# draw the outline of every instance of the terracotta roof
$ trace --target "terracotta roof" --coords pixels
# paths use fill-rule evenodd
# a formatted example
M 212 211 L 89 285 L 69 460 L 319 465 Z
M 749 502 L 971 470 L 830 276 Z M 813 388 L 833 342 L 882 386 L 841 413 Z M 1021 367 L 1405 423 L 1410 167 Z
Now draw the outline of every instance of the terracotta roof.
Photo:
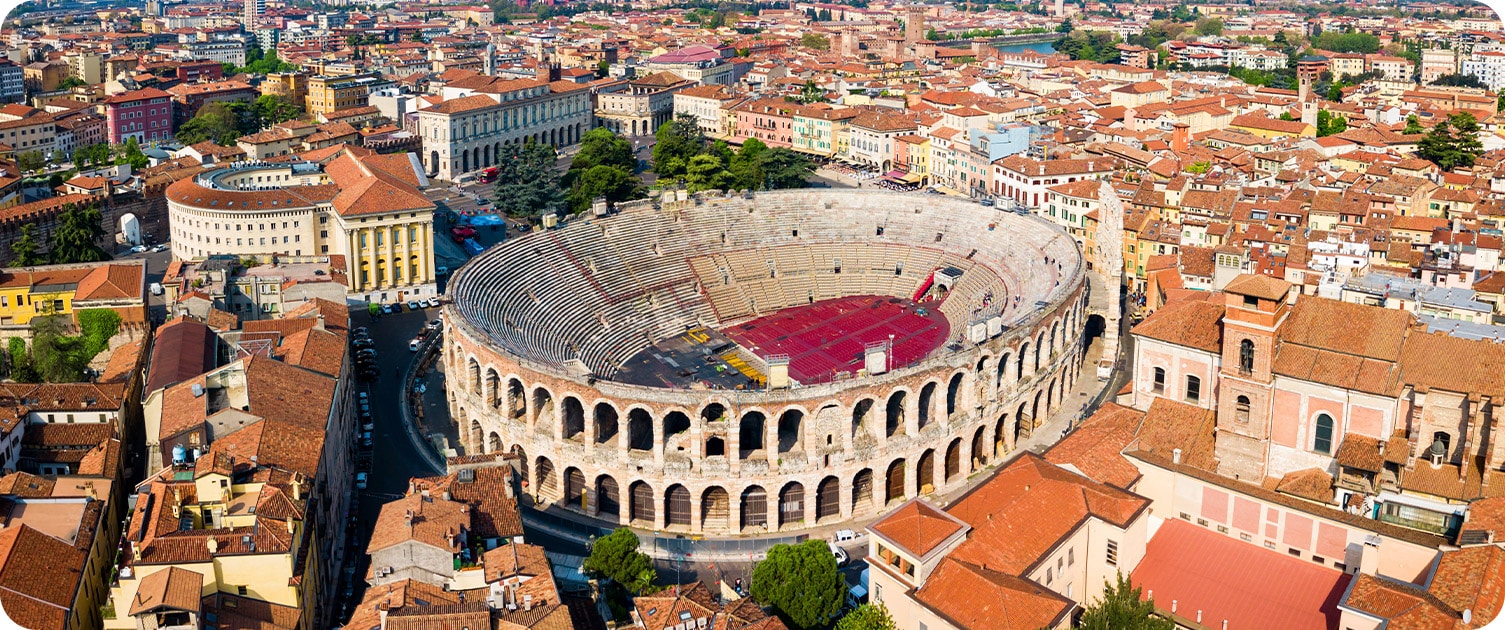
M 1398 629 L 1450 629 L 1462 627 L 1460 614 L 1452 610 L 1443 602 L 1415 585 L 1389 578 L 1360 573 L 1353 578 L 1354 582 L 1346 597 L 1341 601 L 1341 605 L 1390 621 L 1387 627 Z
M 452 553 L 460 552 L 460 530 L 470 528 L 469 508 L 463 503 L 443 499 L 430 494 L 414 493 L 382 505 L 373 535 L 367 546 L 368 554 L 410 541 L 418 542 Z
M 1443 552 L 1428 589 L 1431 594 L 1454 610 L 1461 611 L 1469 609 L 1472 613 L 1472 627 L 1483 627 L 1498 616 L 1505 601 L 1505 549 L 1495 545 L 1481 546 Z
M 162 608 L 166 608 L 196 613 L 200 613 L 200 594 L 204 585 L 204 575 L 190 570 L 174 566 L 167 569 L 149 574 L 140 580 L 135 597 L 131 601 L 127 614 L 132 616 Z
M 917 557 L 923 558 L 942 543 L 968 528 L 966 524 L 931 505 L 923 499 L 917 498 L 910 501 L 872 525 L 871 529 Z
M 181 317 L 163 325 L 157 330 L 144 393 L 149 394 L 172 384 L 199 376 L 215 366 L 217 338 L 209 328 L 201 322 Z
M 1182 300 L 1166 304 L 1132 329 L 1132 334 L 1215 353 L 1222 353 L 1222 328 L 1221 321 L 1225 308 L 1224 303 L 1216 302 Z
M 1161 397 L 1155 397 L 1139 430 L 1135 450 L 1160 454 L 1166 457 L 1173 457 L 1178 448 L 1181 452 L 1181 463 L 1211 472 L 1218 469 L 1214 443 L 1214 431 L 1216 424 L 1216 411 Z
M 441 477 L 417 478 L 412 480 L 414 490 L 428 489 L 433 493 L 449 492 L 451 500 L 468 504 L 471 508 L 471 535 L 480 538 L 509 538 L 522 536 L 524 532 L 515 496 L 507 490 L 513 485 L 513 469 L 497 454 L 472 456 L 472 464 L 480 460 L 503 462 L 499 465 L 473 467 L 467 476 L 471 481 L 462 481 L 460 469 Z
M 1144 418 L 1144 412 L 1110 402 L 1105 404 L 1079 425 L 1065 438 L 1050 448 L 1045 454 L 1047 461 L 1062 466 L 1070 466 L 1093 479 L 1120 488 L 1130 488 L 1141 476 L 1139 469 L 1120 454 L 1133 439 Z
M 65 626 L 83 575 L 87 553 L 66 542 L 23 523 L 0 530 L 0 605 L 11 621 L 27 628 L 60 628 Z
M 1324 504 L 1331 503 L 1333 498 L 1332 488 L 1333 484 L 1333 477 L 1323 470 L 1318 468 L 1310 468 L 1290 472 L 1284 475 L 1274 487 L 1275 491 L 1299 497 Z
M 1067 613 L 1074 608 L 1073 602 L 1033 582 L 972 563 L 947 557 L 931 572 L 924 585 L 915 591 L 915 598 L 961 628 L 981 630 L 1031 630 L 1056 627 Z
M 1237 277 L 1226 285 L 1224 291 L 1231 293 L 1276 301 L 1283 300 L 1291 288 L 1291 284 L 1283 280 L 1260 274 L 1244 274 Z

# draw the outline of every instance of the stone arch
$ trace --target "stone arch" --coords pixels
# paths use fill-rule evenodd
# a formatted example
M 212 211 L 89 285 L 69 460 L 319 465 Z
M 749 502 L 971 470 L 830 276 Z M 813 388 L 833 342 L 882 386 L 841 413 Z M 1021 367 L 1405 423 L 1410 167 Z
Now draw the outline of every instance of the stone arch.
M 931 449 L 925 449 L 917 460 L 916 472 L 917 476 L 917 493 L 922 494 L 927 494 L 936 490 L 935 475 L 935 451 Z
M 590 514 L 590 507 L 587 502 L 589 497 L 586 489 L 585 478 L 582 472 L 576 467 L 570 467 L 565 470 L 564 477 L 564 502 L 565 507 L 579 510 L 585 513 Z
M 611 516 L 613 521 L 620 518 L 621 502 L 620 490 L 615 479 L 609 475 L 602 475 L 597 478 L 595 486 L 596 494 L 596 507 L 598 515 L 604 517 Z
M 535 496 L 540 504 L 547 505 L 557 498 L 558 484 L 553 463 L 549 458 L 541 456 L 536 459 L 535 470 L 535 477 L 536 483 Z
M 628 421 L 627 446 L 629 450 L 651 451 L 654 444 L 654 431 L 652 418 L 646 409 L 639 407 L 635 407 L 629 410 Z
M 682 411 L 674 410 L 666 413 L 663 417 L 662 439 L 666 452 L 673 450 L 677 451 L 685 449 L 684 445 L 678 444 L 684 440 L 674 440 L 675 437 L 681 434 L 688 434 L 691 428 L 690 418 Z M 677 448 L 671 449 L 671 439 L 675 442 Z
M 753 485 L 743 490 L 740 499 L 740 526 L 743 531 L 753 527 L 767 527 L 768 521 L 768 515 L 766 491 L 761 486 Z
M 489 433 L 487 445 L 485 452 L 490 453 L 497 453 L 503 451 L 503 442 L 499 433 L 493 431 Z
M 720 402 L 709 402 L 700 409 L 699 418 L 704 441 L 703 456 L 725 456 L 727 447 L 725 430 L 729 423 L 725 422 L 726 416 L 726 406 Z
M 760 411 L 752 410 L 744 413 L 739 423 L 738 439 L 739 451 L 738 455 L 739 459 L 747 459 L 765 448 L 766 428 L 766 415 Z
M 827 476 L 818 484 L 815 499 L 815 511 L 816 525 L 825 519 L 840 518 L 840 480 L 835 476 Z
M 954 417 L 961 406 L 962 387 L 964 379 L 964 372 L 957 372 L 950 379 L 947 388 L 945 410 L 947 419 Z
M 936 414 L 936 394 L 940 384 L 936 381 L 929 381 L 922 386 L 919 394 L 917 414 L 918 428 L 923 429 L 934 422 Z
M 631 484 L 629 494 L 629 521 L 652 525 L 655 520 L 655 508 L 652 487 L 644 481 L 640 480 Z
M 994 429 L 994 454 L 1000 456 L 1007 450 L 1007 439 L 1010 434 L 1008 425 L 1009 419 L 1009 412 L 1004 412 L 997 419 Z
M 539 426 L 549 426 L 548 423 L 554 413 L 554 406 L 553 395 L 546 387 L 538 386 L 533 391 L 531 408 L 534 423 Z
M 854 440 L 864 436 L 872 437 L 876 435 L 872 426 L 873 422 L 871 418 L 876 401 L 871 398 L 864 398 L 854 404 L 852 410 L 852 436 Z
M 885 506 L 889 505 L 896 500 L 902 500 L 906 497 L 905 466 L 905 460 L 897 457 L 889 466 L 885 474 L 884 501 Z
M 1031 428 L 1038 426 L 1043 422 L 1040 417 L 1041 408 L 1040 407 L 1041 396 L 1044 394 L 1043 390 L 1036 390 L 1031 407 L 1030 420 Z
M 526 400 L 525 387 L 522 381 L 515 377 L 509 377 L 507 383 L 506 397 L 508 406 L 507 415 L 513 419 L 522 418 L 526 413 Z
M 520 480 L 525 487 L 531 487 L 530 482 L 531 478 L 529 468 L 529 459 L 525 449 L 519 444 L 514 444 L 511 449 L 514 461 L 516 461 L 519 469 Z
M 873 511 L 873 486 L 874 482 L 872 469 L 863 468 L 853 478 L 852 503 L 852 515 L 857 516 L 867 515 Z
M 562 400 L 560 418 L 560 435 L 563 440 L 585 440 L 585 415 L 582 403 L 577 397 L 570 395 L 565 395 Z
M 906 406 L 908 392 L 903 389 L 898 389 L 891 393 L 886 403 L 885 416 L 885 436 L 891 438 L 897 435 L 903 435 L 905 430 Z
M 1029 437 L 1031 433 L 1031 428 L 1032 416 L 1027 415 L 1028 405 L 1028 401 L 1021 401 L 1014 416 L 1014 433 L 1015 439 L 1014 444 L 1017 449 L 1021 441 Z
M 467 375 L 468 391 L 474 395 L 481 395 L 482 391 L 481 368 L 480 364 L 474 356 L 468 357 L 467 370 Z
M 593 439 L 596 444 L 608 444 L 616 438 L 619 430 L 618 421 L 618 412 L 610 402 L 602 401 L 594 404 L 592 422 L 594 434 Z
M 1035 348 L 1032 373 L 1038 372 L 1041 365 L 1042 356 L 1046 351 L 1045 345 L 1046 339 L 1046 332 L 1042 330 L 1037 336 L 1035 342 Z
M 989 451 L 986 446 L 986 436 L 985 427 L 978 427 L 974 432 L 971 443 L 972 447 L 971 468 L 975 470 L 986 466 L 990 458 Z
M 486 441 L 486 436 L 483 428 L 480 422 L 476 419 L 470 419 L 469 424 L 469 432 L 471 448 L 478 453 L 483 452 L 493 452 L 485 449 Z
M 1061 328 L 1061 322 L 1059 318 L 1057 321 L 1053 322 L 1050 330 L 1049 341 L 1047 348 L 1047 359 L 1054 355 L 1059 345 Z
M 499 375 L 495 368 L 488 366 L 485 373 L 486 397 L 487 401 L 492 408 L 500 407 L 502 403 L 501 380 Z
M 728 491 L 719 486 L 711 486 L 702 493 L 701 502 L 701 530 L 709 532 L 728 532 L 730 527 L 730 503 Z
M 1026 359 L 1029 353 L 1030 343 L 1027 341 L 1020 346 L 1016 362 L 1016 367 L 1014 381 L 1019 383 L 1023 378 L 1023 370 L 1025 367 Z
M 786 409 L 779 417 L 777 430 L 778 442 L 777 448 L 779 453 L 784 453 L 804 450 L 804 424 L 805 414 L 802 409 L 790 407 Z
M 954 438 L 947 447 L 944 460 L 943 474 L 944 484 L 951 484 L 961 473 L 961 438 Z
M 782 488 L 779 494 L 779 525 L 781 529 L 791 525 L 804 523 L 805 492 L 803 485 L 797 481 L 790 481 Z
M 691 494 L 687 488 L 680 484 L 672 484 L 665 494 L 665 525 L 672 527 L 676 526 L 689 527 L 692 520 Z
M 996 368 L 996 372 L 994 376 L 994 385 L 995 391 L 1001 392 L 1007 380 L 1007 372 L 1012 355 L 1005 353 L 999 361 Z

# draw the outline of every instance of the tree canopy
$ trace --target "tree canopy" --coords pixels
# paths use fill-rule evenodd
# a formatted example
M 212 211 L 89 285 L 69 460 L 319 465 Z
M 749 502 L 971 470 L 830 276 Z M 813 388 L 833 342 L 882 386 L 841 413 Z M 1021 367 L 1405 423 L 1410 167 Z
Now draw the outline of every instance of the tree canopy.
M 883 604 L 864 603 L 843 616 L 835 626 L 835 630 L 895 630 L 895 623 Z
M 1154 615 L 1153 599 L 1141 600 L 1141 589 L 1132 586 L 1128 578 L 1119 573 L 1115 584 L 1112 580 L 1107 584 L 1102 598 L 1095 604 L 1086 608 L 1080 620 L 1078 627 L 1083 630 L 1174 630 L 1175 626 L 1172 622 Z
M 1311 46 L 1318 49 L 1344 53 L 1376 53 L 1380 48 L 1380 40 L 1376 35 L 1360 32 L 1340 32 L 1326 31 L 1311 39 Z
M 656 578 L 656 573 L 648 556 L 638 551 L 640 540 L 629 528 L 617 528 L 610 534 L 594 541 L 589 555 L 582 564 L 582 569 L 591 574 L 609 579 L 637 593 L 649 587 Z
M 754 567 L 751 586 L 751 596 L 759 603 L 771 607 L 789 625 L 800 630 L 825 626 L 841 609 L 846 589 L 845 582 L 825 541 L 820 539 L 812 539 L 796 545 L 779 544 L 769 549 L 764 560 Z
M 1318 137 L 1323 137 L 1343 132 L 1347 129 L 1347 118 L 1340 114 L 1333 114 L 1327 110 L 1319 110 L 1317 118 L 1316 133 Z
M 670 178 L 683 175 L 690 158 L 703 152 L 706 139 L 698 124 L 698 120 L 692 114 L 680 114 L 670 121 L 660 126 L 655 134 L 656 142 L 653 147 L 653 168 L 660 178 Z
M 200 108 L 194 117 L 183 124 L 176 134 L 176 138 L 182 143 L 190 145 L 209 140 L 223 146 L 230 146 L 236 144 L 236 139 L 243 135 L 240 117 L 230 106 L 222 102 L 211 102 Z
M 562 185 L 570 189 L 567 198 L 570 211 L 574 214 L 587 210 L 596 198 L 603 197 L 612 203 L 639 198 L 644 195 L 644 188 L 636 174 L 637 162 L 631 142 L 618 136 L 603 126 L 587 132 L 581 139 L 580 147 L 562 181 Z
M 20 236 L 11 245 L 12 258 L 9 265 L 22 267 L 46 264 L 46 258 L 39 252 L 40 246 L 34 234 L 35 225 L 31 223 L 22 224 Z
M 50 263 L 57 264 L 105 261 L 112 257 L 96 243 L 106 234 L 101 224 L 102 214 L 97 205 L 82 206 L 71 203 L 57 218 L 57 224 L 52 232 L 49 248 Z
M 828 38 L 819 34 L 807 32 L 801 36 L 801 46 L 815 50 L 825 51 L 829 49 L 830 43 Z
M 1436 164 L 1446 172 L 1458 167 L 1473 166 L 1474 162 L 1483 151 L 1483 146 L 1478 137 L 1479 128 L 1476 118 L 1467 112 L 1460 112 L 1438 122 L 1418 143 L 1418 156 Z
M 497 208 L 514 217 L 540 216 L 557 212 L 563 208 L 565 199 L 555 168 L 557 157 L 555 150 L 549 145 L 537 143 L 529 139 L 526 143 L 506 145 L 503 149 L 498 166 L 498 173 L 495 189 Z
M 1475 88 L 1486 88 L 1487 86 L 1476 76 L 1472 74 L 1463 74 L 1453 73 L 1443 75 L 1432 81 L 1431 85 L 1438 86 L 1466 87 Z

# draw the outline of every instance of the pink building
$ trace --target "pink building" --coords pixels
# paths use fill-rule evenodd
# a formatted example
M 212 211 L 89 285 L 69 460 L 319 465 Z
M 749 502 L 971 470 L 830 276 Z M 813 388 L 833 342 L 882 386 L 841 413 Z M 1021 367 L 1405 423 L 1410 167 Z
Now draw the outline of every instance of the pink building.
M 795 105 L 779 98 L 764 98 L 745 102 L 735 107 L 737 124 L 735 133 L 739 139 L 757 138 L 770 147 L 792 147 L 793 121 Z
M 168 140 L 173 136 L 173 113 L 172 94 L 154 87 L 114 95 L 104 100 L 109 139 L 112 144 L 122 144 L 133 137 L 140 143 Z

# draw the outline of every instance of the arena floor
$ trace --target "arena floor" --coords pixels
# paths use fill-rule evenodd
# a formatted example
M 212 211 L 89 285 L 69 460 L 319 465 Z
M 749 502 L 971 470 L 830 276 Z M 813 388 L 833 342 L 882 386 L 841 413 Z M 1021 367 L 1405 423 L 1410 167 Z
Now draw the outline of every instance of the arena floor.
M 917 304 L 911 300 L 885 296 L 850 296 L 787 309 L 721 330 L 723 334 L 760 356 L 784 354 L 790 357 L 789 372 L 791 378 L 802 383 L 827 382 L 839 376 L 852 373 L 862 367 L 865 343 L 893 340 L 894 348 L 891 366 L 895 368 L 919 360 L 946 341 L 950 328 L 944 316 L 935 310 L 938 302 L 929 301 Z

